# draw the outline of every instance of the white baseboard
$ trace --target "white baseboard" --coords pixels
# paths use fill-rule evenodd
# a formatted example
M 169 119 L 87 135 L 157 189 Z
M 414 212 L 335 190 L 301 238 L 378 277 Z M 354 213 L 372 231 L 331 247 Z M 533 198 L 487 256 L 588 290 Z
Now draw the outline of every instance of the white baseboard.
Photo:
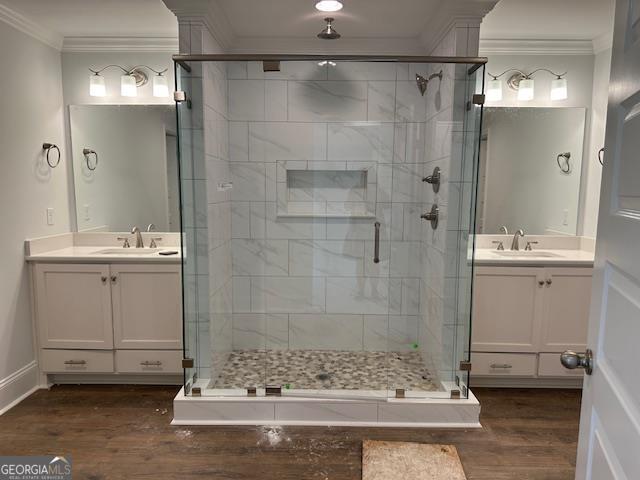
M 38 371 L 37 364 L 34 360 L 9 376 L 4 379 L 0 380 L 0 415 L 2 415 L 40 388 L 38 384 Z

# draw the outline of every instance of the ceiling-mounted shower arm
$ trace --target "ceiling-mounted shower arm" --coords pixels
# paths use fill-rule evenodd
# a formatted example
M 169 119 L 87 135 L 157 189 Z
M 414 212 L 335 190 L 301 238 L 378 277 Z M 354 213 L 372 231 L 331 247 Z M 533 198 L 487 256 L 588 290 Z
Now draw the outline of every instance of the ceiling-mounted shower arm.
M 441 70 L 437 73 L 432 74 L 426 78 L 420 75 L 421 74 L 416 74 L 416 82 L 420 92 L 422 96 L 426 93 L 428 83 L 433 79 L 437 78 L 441 81 L 443 77 L 443 71 Z

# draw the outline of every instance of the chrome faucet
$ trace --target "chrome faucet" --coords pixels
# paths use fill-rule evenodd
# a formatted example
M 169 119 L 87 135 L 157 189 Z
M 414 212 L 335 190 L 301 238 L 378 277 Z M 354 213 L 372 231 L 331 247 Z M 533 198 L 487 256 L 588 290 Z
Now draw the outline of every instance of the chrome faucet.
M 513 251 L 517 251 L 520 249 L 519 246 L 519 237 L 524 237 L 524 233 L 522 229 L 520 229 L 515 232 L 512 242 L 511 247 L 512 252 Z
M 144 244 L 142 236 L 140 230 L 136 225 L 132 229 L 131 234 L 135 234 L 136 236 L 136 248 L 144 248 Z
M 501 226 L 499 230 L 500 230 L 500 232 L 506 235 L 510 234 L 509 233 L 507 227 L 503 225 L 504 226 Z

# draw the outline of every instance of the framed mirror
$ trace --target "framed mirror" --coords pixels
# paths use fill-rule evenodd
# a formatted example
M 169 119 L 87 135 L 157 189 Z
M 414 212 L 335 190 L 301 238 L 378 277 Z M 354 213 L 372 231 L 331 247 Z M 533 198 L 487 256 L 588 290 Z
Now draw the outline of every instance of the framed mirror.
M 526 234 L 547 235 L 576 235 L 583 155 L 586 108 L 556 108 L 486 107 L 484 111 L 480 153 L 476 233 L 499 234 L 505 226 L 509 233 L 522 228 Z
M 79 231 L 94 229 L 113 231 L 130 231 L 134 225 L 144 228 L 152 222 L 158 231 L 175 232 L 180 230 L 178 165 L 175 108 L 171 105 L 71 105 L 70 110 L 70 119 L 77 225 Z

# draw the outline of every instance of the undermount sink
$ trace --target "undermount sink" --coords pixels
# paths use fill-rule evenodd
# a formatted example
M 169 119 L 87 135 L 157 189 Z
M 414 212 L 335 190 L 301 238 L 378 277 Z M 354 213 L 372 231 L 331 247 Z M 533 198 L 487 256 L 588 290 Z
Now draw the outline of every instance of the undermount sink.
M 102 250 L 95 252 L 95 254 L 100 255 L 149 255 L 156 254 L 163 249 L 157 248 L 112 248 L 108 249 Z
M 494 251 L 493 253 L 500 256 L 509 257 L 527 257 L 550 258 L 558 258 L 562 256 L 560 255 L 546 251 L 524 251 L 526 250 L 514 251 L 507 250 L 503 251 Z

